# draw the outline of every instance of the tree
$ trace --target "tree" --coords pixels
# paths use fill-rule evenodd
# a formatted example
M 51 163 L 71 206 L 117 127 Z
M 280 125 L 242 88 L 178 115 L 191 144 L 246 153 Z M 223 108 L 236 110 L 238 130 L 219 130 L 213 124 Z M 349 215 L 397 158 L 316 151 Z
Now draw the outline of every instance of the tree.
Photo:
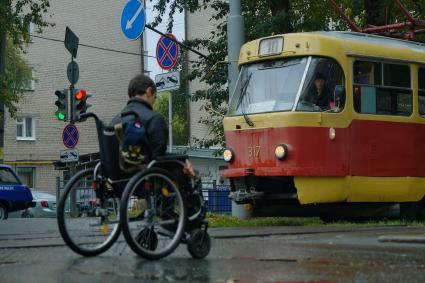
M 25 61 L 20 58 L 19 53 L 23 51 L 30 38 L 28 31 L 28 26 L 32 23 L 37 26 L 39 32 L 44 27 L 51 25 L 43 19 L 43 15 L 48 11 L 49 6 L 49 0 L 0 0 L 0 104 L 5 105 L 8 109 L 13 118 L 16 113 L 16 106 L 22 97 L 25 91 L 25 85 L 32 78 L 26 66 Z
M 183 90 L 172 91 L 173 113 L 172 125 L 173 131 L 173 145 L 186 145 L 188 142 L 187 128 L 186 109 L 186 99 Z M 169 116 L 169 92 L 164 92 L 159 94 L 154 105 L 154 110 L 162 115 L 164 119 L 168 124 Z
M 273 34 L 293 32 L 323 30 L 347 30 L 348 26 L 333 9 L 327 0 L 241 0 L 242 11 L 245 21 L 245 29 L 246 41 Z M 196 78 L 202 79 L 215 62 L 225 60 L 227 53 L 227 28 L 228 2 L 217 0 L 149 0 L 155 2 L 154 9 L 158 11 L 158 15 L 152 24 L 157 26 L 165 17 L 167 5 L 169 6 L 168 23 L 168 31 L 172 32 L 174 12 L 185 9 L 190 12 L 201 11 L 208 6 L 215 11 L 211 20 L 217 24 L 216 28 L 209 36 L 184 43 L 193 47 L 205 49 L 208 54 L 208 60 L 199 57 L 199 62 L 191 63 L 193 71 L 187 76 L 192 80 Z M 196 141 L 200 146 L 207 147 L 214 145 L 224 145 L 224 138 L 222 124 L 222 115 L 226 110 L 226 104 L 229 98 L 228 89 L 224 88 L 227 80 L 227 70 L 220 68 L 206 81 L 209 85 L 208 91 L 199 91 L 193 96 L 195 100 L 207 98 L 205 102 L 204 109 L 208 111 L 208 116 L 203 118 L 199 121 L 208 127 L 213 138 Z M 341 0 L 337 2 L 342 8 L 354 21 L 358 25 L 362 27 L 369 25 L 378 25 L 404 21 L 405 17 L 401 12 L 394 8 L 392 0 Z M 425 0 L 405 0 L 401 2 L 418 17 L 425 7 Z
M 6 66 L 5 75 L 3 79 L 3 82 L 5 86 L 5 95 L 7 95 L 7 99 L 4 99 L 4 95 L 0 96 L 0 102 L 8 109 L 9 113 L 12 117 L 16 117 L 17 108 L 17 104 L 23 97 L 23 92 L 28 89 L 29 83 L 33 78 L 31 69 L 24 60 L 21 56 L 20 51 L 12 44 L 12 40 L 7 40 L 6 57 Z

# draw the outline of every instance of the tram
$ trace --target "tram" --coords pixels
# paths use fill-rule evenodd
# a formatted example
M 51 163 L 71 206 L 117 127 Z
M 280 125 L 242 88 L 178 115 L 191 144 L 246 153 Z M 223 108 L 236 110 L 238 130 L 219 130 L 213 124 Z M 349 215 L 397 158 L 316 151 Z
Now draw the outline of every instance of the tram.
M 425 218 L 425 45 L 421 43 L 355 32 L 313 32 L 285 34 L 262 38 L 247 43 L 241 48 L 239 62 L 240 74 L 235 88 L 230 98 L 228 112 L 223 122 L 226 144 L 224 158 L 228 165 L 223 177 L 230 179 L 233 200 L 240 204 L 252 204 L 254 211 L 263 211 L 265 215 L 316 215 L 315 208 L 329 208 L 325 214 L 338 215 L 358 213 L 362 216 L 372 216 L 380 207 L 388 208 L 400 203 L 401 213 L 407 217 Z

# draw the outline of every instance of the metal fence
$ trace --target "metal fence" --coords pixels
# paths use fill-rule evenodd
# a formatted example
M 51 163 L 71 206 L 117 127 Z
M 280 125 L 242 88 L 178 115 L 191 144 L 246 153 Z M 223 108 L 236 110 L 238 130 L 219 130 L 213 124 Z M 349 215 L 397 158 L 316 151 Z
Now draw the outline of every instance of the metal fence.
M 202 182 L 202 191 L 204 199 L 207 201 L 208 207 L 208 212 L 222 214 L 232 214 L 232 205 L 231 201 L 229 197 L 230 190 L 230 186 L 226 185 L 218 185 L 214 182 Z M 56 180 L 56 194 L 58 201 L 63 191 L 63 189 L 68 180 L 63 179 L 58 177 Z

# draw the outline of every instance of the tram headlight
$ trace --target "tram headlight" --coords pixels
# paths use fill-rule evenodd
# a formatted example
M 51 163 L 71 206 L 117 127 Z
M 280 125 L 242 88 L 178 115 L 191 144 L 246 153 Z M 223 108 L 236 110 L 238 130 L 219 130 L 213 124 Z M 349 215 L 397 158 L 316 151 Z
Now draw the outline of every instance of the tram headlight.
M 330 128 L 329 131 L 329 136 L 330 140 L 334 140 L 336 136 L 336 132 L 334 128 Z
M 281 144 L 277 146 L 275 150 L 275 154 L 278 159 L 281 160 L 285 159 L 288 153 L 288 149 L 286 145 L 285 144 Z
M 234 157 L 234 154 L 232 150 L 228 148 L 226 149 L 225 149 L 223 153 L 223 157 L 225 162 L 229 162 L 229 163 L 233 161 Z

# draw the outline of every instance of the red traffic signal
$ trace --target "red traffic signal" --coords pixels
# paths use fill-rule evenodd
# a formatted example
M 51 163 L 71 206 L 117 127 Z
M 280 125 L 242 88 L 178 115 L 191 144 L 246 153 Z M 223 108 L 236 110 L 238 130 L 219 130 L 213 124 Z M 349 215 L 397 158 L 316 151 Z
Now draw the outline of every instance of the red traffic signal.
M 86 90 L 78 90 L 75 94 L 75 100 L 79 101 L 83 100 L 86 96 L 87 94 Z
M 80 119 L 80 115 L 86 113 L 87 109 L 92 106 L 91 105 L 87 103 L 87 99 L 92 96 L 92 94 L 83 89 L 74 89 L 73 91 L 72 100 L 71 117 L 72 117 L 71 121 L 74 122 L 81 122 L 85 121 Z

